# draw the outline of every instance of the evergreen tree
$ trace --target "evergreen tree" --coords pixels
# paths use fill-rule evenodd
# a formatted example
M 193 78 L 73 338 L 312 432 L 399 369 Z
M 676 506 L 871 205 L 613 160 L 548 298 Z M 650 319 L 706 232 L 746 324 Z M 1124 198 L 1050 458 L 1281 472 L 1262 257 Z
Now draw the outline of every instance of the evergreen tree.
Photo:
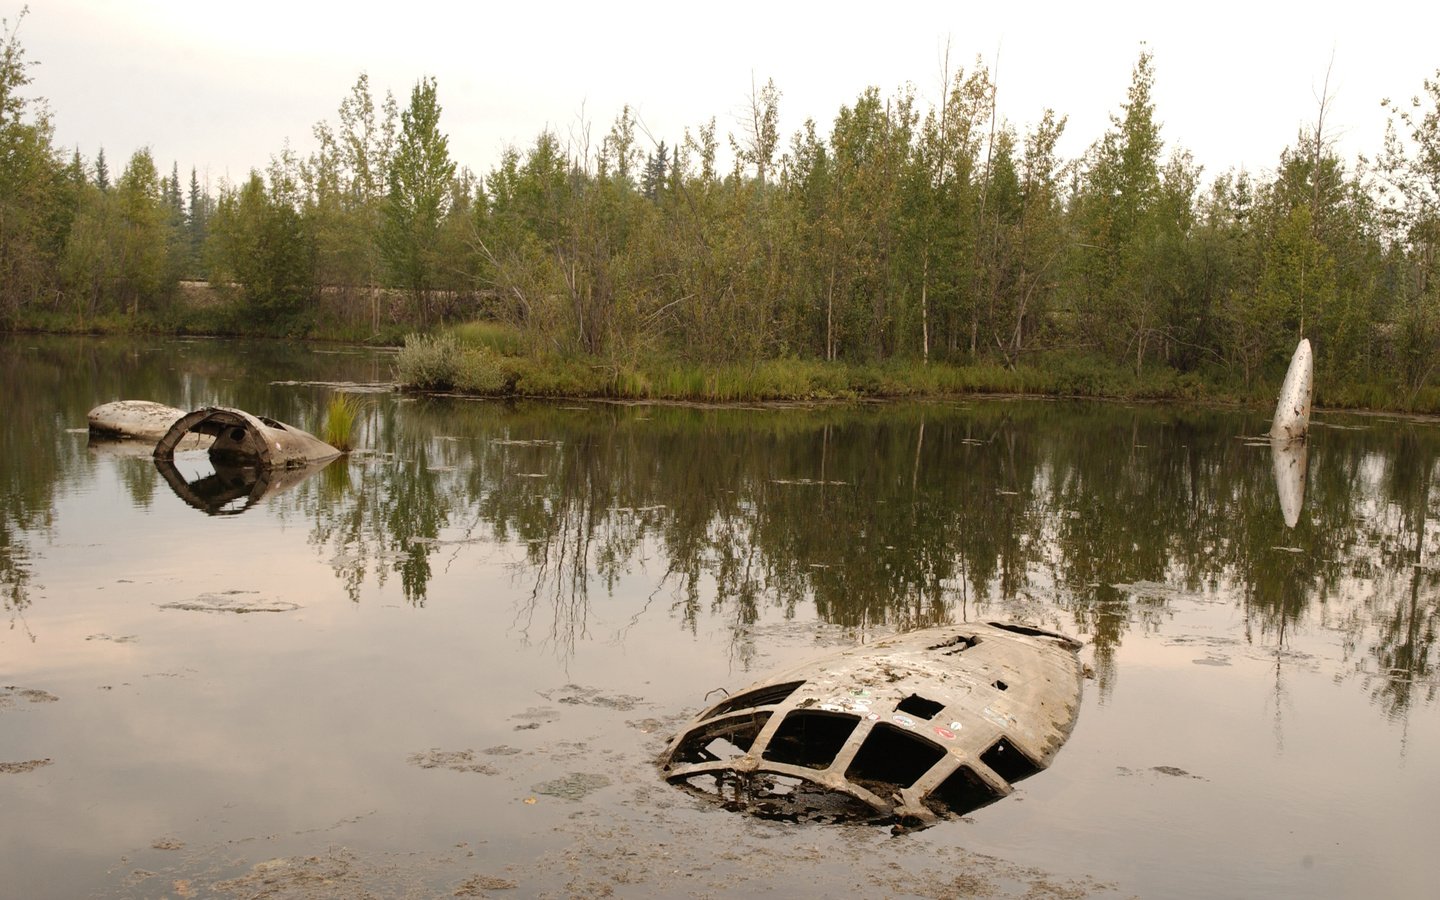
M 667 183 L 670 162 L 668 157 L 669 150 L 664 141 L 661 141 L 655 151 L 647 155 L 642 180 L 641 190 L 645 197 L 652 202 L 658 202 L 661 194 Z
M 213 202 L 207 191 L 202 190 L 196 168 L 192 166 L 187 198 L 185 225 L 187 252 L 186 275 L 191 278 L 201 278 L 203 270 L 203 248 L 207 239 L 209 219 L 213 209 Z
M 383 209 L 380 245 L 383 257 L 396 283 L 410 290 L 419 309 L 422 322 L 429 322 L 428 292 L 435 283 L 440 261 L 437 254 L 439 226 L 449 209 L 451 184 L 456 168 L 448 153 L 448 137 L 438 128 L 441 112 L 434 79 L 427 77 L 415 85 L 408 108 L 400 115 L 401 128 L 389 172 L 389 189 Z
M 1124 352 L 1133 352 L 1137 372 L 1142 366 L 1148 349 L 1162 325 L 1162 314 L 1147 277 L 1151 276 L 1149 253 L 1156 247 L 1157 229 L 1163 225 L 1156 215 L 1161 190 L 1160 127 L 1154 116 L 1152 56 L 1143 50 L 1132 72 L 1132 81 L 1120 116 L 1111 116 L 1111 128 L 1091 150 L 1077 205 L 1077 222 L 1081 233 L 1079 270 L 1082 332 L 1099 340 L 1100 349 L 1117 358 Z
M 105 156 L 104 148 L 100 147 L 95 162 L 94 184 L 103 192 L 108 191 L 111 187 L 109 171 Z

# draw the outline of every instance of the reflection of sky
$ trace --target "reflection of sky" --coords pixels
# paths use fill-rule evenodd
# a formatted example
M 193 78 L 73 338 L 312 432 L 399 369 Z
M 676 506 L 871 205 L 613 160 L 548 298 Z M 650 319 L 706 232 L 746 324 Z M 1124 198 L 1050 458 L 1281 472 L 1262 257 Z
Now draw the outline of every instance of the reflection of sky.
M 119 476 L 120 461 L 103 461 L 57 503 L 55 539 L 37 564 L 41 591 L 29 616 L 35 642 L 4 641 L 7 681 L 49 690 L 59 703 L 6 710 L 0 724 L 28 726 L 0 741 L 0 760 L 53 757 L 55 764 L 26 776 L 28 790 L 6 799 L 7 821 L 31 823 L 6 843 L 4 870 L 63 851 L 101 867 L 167 833 L 219 841 L 321 826 L 380 807 L 387 812 L 381 833 L 445 834 L 471 820 L 470 807 L 454 805 L 455 773 L 422 771 L 404 763 L 410 754 L 431 748 L 527 744 L 511 716 L 545 705 L 584 719 L 589 710 L 567 710 L 535 693 L 578 681 L 663 701 L 663 708 L 637 711 L 637 718 L 692 703 L 689 690 L 665 690 L 655 666 L 693 668 L 695 637 L 674 631 L 662 615 L 629 624 L 638 607 L 597 602 L 590 628 L 597 649 L 565 668 L 553 653 L 521 644 L 507 627 L 517 595 L 511 553 L 480 545 L 457 557 L 437 576 L 424 610 L 372 595 L 353 605 L 307 538 L 307 523 L 282 524 L 264 504 L 235 519 L 207 517 L 186 506 L 160 484 L 148 512 L 132 505 Z M 237 614 L 160 609 L 160 605 L 233 589 L 301 604 L 297 612 Z M 530 782 L 489 784 L 488 802 L 518 803 Z M 733 680 L 722 659 L 705 668 L 711 686 Z M 614 636 L 623 630 L 626 642 L 642 642 L 647 652 L 631 656 Z M 44 872 L 46 891 L 62 890 L 64 876 Z M 423 821 L 408 821 L 407 808 L 432 808 Z M 568 738 L 585 741 L 590 727 L 552 726 L 575 729 Z M 87 637 L 135 637 L 129 644 Z
M 60 702 L 0 709 L 0 760 L 53 758 L 53 765 L 25 775 L 0 777 L 0 867 L 33 895 L 88 894 L 112 883 L 121 855 L 131 860 L 118 870 L 162 866 L 150 842 L 168 835 L 255 861 L 340 844 L 374 850 L 481 847 L 477 867 L 570 847 L 578 832 L 614 829 L 632 847 L 665 844 L 668 856 L 643 858 L 647 866 L 699 869 L 723 845 L 768 855 L 778 848 L 819 847 L 847 861 L 866 837 L 808 830 L 802 834 L 712 813 L 702 815 L 657 782 L 651 765 L 660 740 L 709 693 L 850 638 L 816 624 L 812 605 L 800 603 L 795 620 L 762 603 L 739 645 L 754 648 L 748 671 L 732 632 L 735 606 L 711 602 L 718 592 L 711 571 L 701 571 L 700 612 L 692 635 L 674 609 L 683 591 L 664 578 L 667 546 L 653 530 L 609 587 L 593 582 L 584 608 L 572 620 L 547 602 L 528 615 L 534 572 L 525 565 L 525 547 L 498 543 L 477 526 L 471 542 L 439 545 L 423 608 L 405 604 L 397 573 L 382 587 L 371 577 L 353 604 L 329 565 L 333 547 L 314 545 L 300 498 L 315 482 L 266 499 L 242 516 L 213 518 L 188 507 L 156 478 L 140 503 L 129 487 L 154 464 L 146 458 L 90 457 L 60 489 L 53 529 L 36 540 L 34 605 L 25 613 L 33 641 L 17 630 L 0 632 L 1 683 L 47 690 Z M 1379 583 L 1346 574 L 1329 600 L 1308 605 L 1276 657 L 1277 635 L 1248 625 L 1238 586 L 1224 579 L 1192 595 L 1172 587 L 1185 580 L 1177 562 L 1159 585 L 1117 592 L 1116 611 L 1132 622 L 1116 655 L 1117 676 L 1104 700 L 1091 680 L 1075 735 L 1050 770 L 1024 783 L 1019 796 L 898 846 L 878 841 L 861 849 L 893 859 L 953 844 L 1043 869 L 1115 879 L 1123 892 L 1143 895 L 1422 895 L 1428 880 L 1428 811 L 1440 800 L 1440 772 L 1419 763 L 1440 753 L 1440 718 L 1433 704 L 1392 722 L 1375 705 L 1361 675 L 1370 663 L 1345 619 L 1359 613 Z M 601 799 L 570 806 L 542 797 L 534 806 L 534 784 L 572 772 L 608 773 L 616 784 Z M 522 751 L 511 757 L 477 757 L 497 775 L 422 770 L 406 762 L 416 752 L 502 746 Z M 161 609 L 212 592 L 294 602 L 301 608 L 253 615 Z M 1046 572 L 1030 572 L 1019 614 L 1059 619 L 1068 611 L 1051 606 L 1063 587 L 1046 582 Z M 564 705 L 554 693 L 568 683 L 636 697 L 631 710 Z M 458 468 L 434 474 L 448 489 L 474 464 L 461 441 L 431 442 L 435 462 Z M 467 537 L 470 508 L 437 536 Z M 649 735 L 628 723 L 651 717 L 667 721 Z M 583 623 L 573 654 L 563 644 L 572 621 Z M 704 836 L 675 837 L 695 816 Z M 538 730 L 517 716 L 548 709 Z M 1268 488 L 1268 458 L 1251 452 Z M 1155 766 L 1182 768 L 1198 778 L 1163 774 Z

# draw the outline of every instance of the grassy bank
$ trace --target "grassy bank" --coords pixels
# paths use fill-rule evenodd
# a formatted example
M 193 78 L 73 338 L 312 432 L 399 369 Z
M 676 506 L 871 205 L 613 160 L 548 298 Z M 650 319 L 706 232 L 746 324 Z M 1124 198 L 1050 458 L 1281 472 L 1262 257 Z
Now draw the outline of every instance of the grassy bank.
M 396 378 L 404 388 L 422 391 L 451 391 L 485 396 L 602 398 L 724 403 L 807 400 L 913 399 L 983 393 L 1127 400 L 1272 404 L 1283 373 L 1248 387 L 1223 372 L 1183 373 L 1156 367 L 1141 374 L 1084 355 L 1064 353 L 1036 354 L 1031 361 L 1013 368 L 990 364 L 963 366 L 906 359 L 869 364 L 790 359 L 708 365 L 666 358 L 646 358 L 622 363 L 528 352 L 518 334 L 494 325 L 473 323 L 434 334 L 408 336 L 397 359 Z M 1315 400 L 1326 407 L 1440 413 L 1440 390 L 1427 390 L 1414 397 L 1387 385 L 1323 385 Z

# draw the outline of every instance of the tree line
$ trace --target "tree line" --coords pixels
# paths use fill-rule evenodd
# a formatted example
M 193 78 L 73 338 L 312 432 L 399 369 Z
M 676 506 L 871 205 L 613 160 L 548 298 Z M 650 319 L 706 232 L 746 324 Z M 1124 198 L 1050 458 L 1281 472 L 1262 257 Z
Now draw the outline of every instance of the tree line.
M 303 157 L 288 146 L 241 182 L 209 187 L 158 169 L 148 149 L 137 150 L 113 182 L 102 150 L 92 161 L 55 147 L 47 107 L 23 94 L 29 80 L 23 48 L 6 24 L 0 84 L 0 325 L 112 316 L 167 321 L 184 279 L 234 287 L 236 326 L 306 332 L 322 304 L 339 303 L 377 332 L 392 322 L 424 328 L 464 315 L 508 323 L 538 353 L 585 355 L 610 366 L 656 357 L 706 363 L 782 359 L 1042 365 L 1058 353 L 1097 359 L 1135 372 L 1193 373 L 1248 387 L 1285 361 L 1299 336 L 1311 338 L 1326 379 L 1398 387 L 1412 397 L 1432 382 L 1440 348 L 1440 291 L 1435 250 L 1440 228 L 1440 72 L 1408 103 L 1389 103 L 1390 123 L 1373 156 L 1342 161 L 1326 128 L 1328 98 L 1266 174 L 1232 169 L 1207 178 L 1189 152 L 1165 142 L 1153 100 L 1154 60 L 1142 51 L 1108 129 L 1076 159 L 1058 154 L 1067 118 L 1051 110 L 1023 129 L 998 117 L 994 76 L 983 62 L 946 74 L 942 101 L 926 106 L 909 86 L 887 95 L 871 87 L 840 109 L 827 129 L 811 119 L 785 142 L 778 130 L 781 91 L 771 82 L 756 87 L 724 153 L 714 117 L 669 142 L 649 136 L 628 106 L 600 136 L 584 121 L 565 134 L 546 128 L 528 148 L 511 147 L 483 178 L 451 158 L 434 79 L 417 82 L 404 108 L 390 94 L 378 103 L 363 73 Z

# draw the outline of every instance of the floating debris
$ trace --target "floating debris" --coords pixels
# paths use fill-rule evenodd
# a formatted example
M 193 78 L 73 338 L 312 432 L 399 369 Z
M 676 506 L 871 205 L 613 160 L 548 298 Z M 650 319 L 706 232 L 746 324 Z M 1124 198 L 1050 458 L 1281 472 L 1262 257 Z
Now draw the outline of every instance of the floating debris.
M 258 592 L 252 591 L 233 590 L 201 594 L 193 600 L 159 604 L 159 608 L 189 611 L 239 613 L 290 612 L 300 608 L 299 604 L 287 601 L 260 598 Z
M 1172 599 L 1179 596 L 1184 592 L 1179 588 L 1160 582 L 1144 580 L 1139 580 L 1134 582 L 1109 584 L 1109 588 L 1138 597 L 1148 597 L 1158 599 Z
M 13 685 L 0 687 L 0 709 L 4 709 L 15 705 L 16 701 L 24 701 L 32 704 L 57 702 L 60 698 L 44 690 L 21 688 Z
M 559 711 L 546 707 L 531 707 L 523 712 L 510 716 L 510 718 L 523 720 L 524 724 L 514 726 L 514 730 L 534 730 L 559 718 Z
M 1122 766 L 1117 767 L 1117 773 L 1123 776 L 1146 775 L 1155 774 L 1164 775 L 1170 777 L 1204 781 L 1209 780 L 1199 776 L 1195 775 L 1179 767 L 1164 765 L 1159 765 L 1140 770 L 1135 770 Z
M 408 759 L 409 763 L 425 769 L 442 768 L 453 771 L 489 775 L 497 774 L 495 767 L 475 761 L 475 751 L 469 749 L 454 751 L 444 751 L 435 747 L 427 751 L 413 754 Z
M 341 393 L 372 394 L 390 393 L 394 391 L 395 385 L 389 382 L 348 382 L 284 380 L 286 381 L 271 381 L 270 385 L 287 387 L 300 386 L 326 387 Z
M 532 786 L 536 793 L 577 802 L 595 791 L 610 785 L 612 780 L 605 774 L 576 772 L 563 777 Z
M 625 711 L 633 710 L 635 706 L 644 702 L 643 698 L 625 694 L 609 695 L 601 693 L 598 689 L 588 688 L 573 684 L 569 684 L 557 690 L 541 692 L 541 696 L 558 703 L 599 707 Z
M 1080 705 L 1082 671 L 1077 655 L 1080 643 L 1064 635 L 1024 625 L 996 623 L 938 627 L 882 639 L 868 646 L 854 647 L 770 677 L 704 711 L 673 739 L 660 760 L 664 779 L 734 810 L 787 821 L 889 823 L 904 831 L 959 817 L 1012 793 L 1013 783 L 1047 767 L 1072 730 Z
M 519 883 L 509 879 L 485 875 L 475 875 L 458 885 L 451 896 L 458 897 L 475 897 L 484 896 L 484 891 L 516 889 Z

